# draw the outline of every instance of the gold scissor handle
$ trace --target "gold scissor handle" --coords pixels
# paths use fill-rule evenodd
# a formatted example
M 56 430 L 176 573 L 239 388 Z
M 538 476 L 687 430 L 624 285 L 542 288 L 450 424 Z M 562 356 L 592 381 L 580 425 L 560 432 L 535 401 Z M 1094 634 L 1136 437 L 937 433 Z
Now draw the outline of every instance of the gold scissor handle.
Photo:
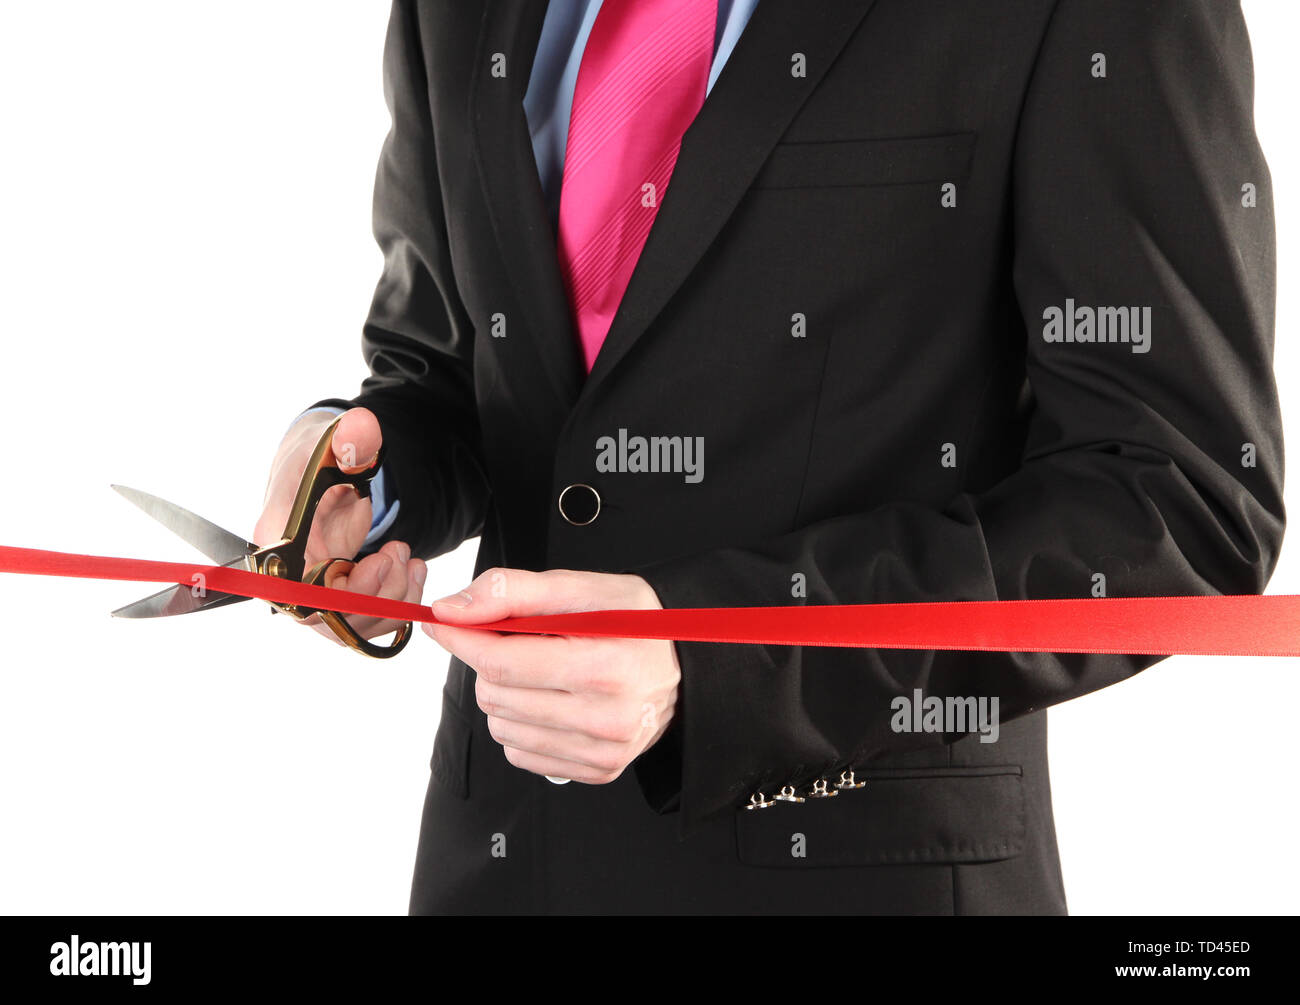
M 316 510 L 325 493 L 337 485 L 350 485 L 361 498 L 369 497 L 370 483 L 382 460 L 383 449 L 366 470 L 346 474 L 338 467 L 332 444 L 333 436 L 341 419 L 340 415 L 323 431 L 308 460 L 283 532 L 283 540 L 298 547 L 299 555 L 305 555 L 305 549 Z
M 337 485 L 349 485 L 363 498 L 369 495 L 371 481 L 381 462 L 383 451 L 366 470 L 348 474 L 338 468 L 332 445 L 333 436 L 340 419 L 335 419 L 322 433 L 308 461 L 287 521 L 281 542 L 258 551 L 252 556 L 257 572 L 320 586 L 329 570 L 343 563 L 350 569 L 355 563 L 345 559 L 329 559 L 306 570 L 306 546 L 317 507 L 326 492 Z M 403 623 L 390 646 L 378 646 L 361 637 L 340 613 L 311 610 L 294 605 L 272 605 L 300 621 L 317 613 L 338 639 L 350 648 L 376 658 L 388 658 L 400 652 L 412 633 L 412 622 Z
M 400 625 L 392 642 L 385 646 L 378 645 L 361 636 L 342 615 L 331 611 L 318 611 L 320 618 L 340 641 L 354 650 L 374 658 L 389 658 L 400 652 L 408 642 L 412 634 L 413 625 L 409 620 Z M 356 563 L 343 559 L 331 559 L 319 563 L 310 570 L 304 581 L 312 585 L 323 585 L 329 571 L 338 567 L 340 572 L 349 572 Z

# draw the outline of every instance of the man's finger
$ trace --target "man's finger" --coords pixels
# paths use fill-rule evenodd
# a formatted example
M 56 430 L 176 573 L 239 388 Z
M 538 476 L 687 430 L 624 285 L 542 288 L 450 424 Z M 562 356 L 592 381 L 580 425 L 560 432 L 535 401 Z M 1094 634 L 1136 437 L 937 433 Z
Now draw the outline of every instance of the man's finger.
M 602 771 L 618 769 L 626 760 L 625 746 L 566 731 L 489 716 L 487 722 L 490 735 L 499 745 L 538 755 L 569 761 Z
M 327 577 L 325 586 L 414 603 L 420 602 L 428 567 L 419 559 L 411 559 L 409 547 L 404 542 L 389 542 L 378 551 L 362 560 L 348 573 L 339 573 Z M 399 622 L 358 615 L 347 616 L 348 623 L 363 637 L 373 638 L 388 634 L 399 627 Z M 329 628 L 316 615 L 305 622 L 327 637 L 334 637 Z
M 399 599 L 409 603 L 417 604 L 422 600 L 423 588 L 427 574 L 427 567 L 421 559 L 411 559 L 404 565 L 396 564 L 385 580 L 385 585 L 381 595 L 391 599 Z M 403 622 L 390 619 L 380 619 L 364 616 L 350 616 L 348 620 L 359 634 L 369 639 L 380 637 L 397 630 Z M 405 593 L 396 593 L 404 583 Z M 392 588 L 390 596 L 390 581 Z
M 399 593 L 393 595 L 392 587 L 395 571 L 404 576 L 404 569 L 397 569 L 398 564 L 392 552 L 381 550 L 358 561 L 351 570 L 328 575 L 325 584 L 332 588 L 373 596 L 382 595 L 385 588 L 389 589 L 389 599 L 394 599 L 406 591 L 404 581 Z
M 574 732 L 593 739 L 623 744 L 634 742 L 644 729 L 639 714 L 619 701 L 599 700 L 555 690 L 504 687 L 492 684 L 479 676 L 475 683 L 475 695 L 478 706 L 485 714 L 516 722 Z
M 622 774 L 622 770 L 601 770 L 575 762 L 533 753 L 508 746 L 503 748 L 504 755 L 509 763 L 521 769 L 550 778 L 560 778 L 588 784 L 606 784 L 613 781 Z
M 495 685 L 478 676 L 475 681 L 475 694 L 478 707 L 487 715 L 562 730 L 572 729 L 587 732 L 582 726 L 584 719 L 589 717 L 590 703 L 565 691 L 522 688 L 511 688 Z
M 593 679 L 598 674 L 583 672 L 589 661 L 575 640 L 564 637 L 531 635 L 506 635 L 472 629 L 425 623 L 423 629 L 441 646 L 491 682 L 510 687 L 552 689 L 565 691 L 602 690 Z

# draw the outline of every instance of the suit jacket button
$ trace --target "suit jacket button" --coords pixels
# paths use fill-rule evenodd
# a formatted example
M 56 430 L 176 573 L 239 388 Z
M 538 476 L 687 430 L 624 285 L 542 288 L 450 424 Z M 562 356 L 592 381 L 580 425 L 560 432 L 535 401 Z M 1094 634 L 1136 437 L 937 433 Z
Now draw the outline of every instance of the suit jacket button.
M 809 795 L 814 798 L 826 798 L 837 797 L 839 793 L 838 788 L 831 788 L 829 782 L 825 777 L 814 782 L 812 789 Z
M 601 506 L 600 496 L 593 487 L 584 483 L 576 483 L 568 486 L 560 493 L 557 502 L 560 515 L 572 526 L 584 526 L 592 523 L 599 514 Z

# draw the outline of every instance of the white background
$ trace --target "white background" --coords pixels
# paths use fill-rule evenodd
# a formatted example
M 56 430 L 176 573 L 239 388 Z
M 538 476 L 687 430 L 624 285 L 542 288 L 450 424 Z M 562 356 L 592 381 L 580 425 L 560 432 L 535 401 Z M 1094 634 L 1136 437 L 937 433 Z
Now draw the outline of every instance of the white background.
M 231 0 L 221 5 L 81 1 L 0 5 L 0 361 L 5 469 L 0 544 L 190 561 L 199 557 L 107 489 L 115 481 L 161 494 L 242 534 L 251 534 L 275 442 L 299 408 L 323 396 L 351 396 L 363 374 L 358 334 L 382 261 L 369 233 L 372 172 L 387 125 L 379 70 L 388 3 Z M 191 618 L 129 623 L 106 614 L 149 587 L 0 575 L 0 913 L 403 913 L 446 658 L 423 634 L 389 664 L 362 661 L 251 603 Z M 1174 658 L 1123 684 L 1051 712 L 1054 803 L 1070 905 L 1074 913 L 1293 913 L 1299 892 L 1293 732 L 1300 707 L 1300 661 Z M 1297 350 L 1300 149 L 1294 139 L 1296 4 L 1289 0 L 1246 0 L 1257 70 L 1257 123 L 1277 188 L 1280 284 L 1277 370 L 1285 404 L 1300 386 Z M 462 588 L 472 569 L 473 543 L 432 565 L 428 598 Z M 1300 533 L 1293 532 L 1269 592 L 1300 593 Z M 1300 443 L 1300 409 L 1287 408 L 1289 444 Z

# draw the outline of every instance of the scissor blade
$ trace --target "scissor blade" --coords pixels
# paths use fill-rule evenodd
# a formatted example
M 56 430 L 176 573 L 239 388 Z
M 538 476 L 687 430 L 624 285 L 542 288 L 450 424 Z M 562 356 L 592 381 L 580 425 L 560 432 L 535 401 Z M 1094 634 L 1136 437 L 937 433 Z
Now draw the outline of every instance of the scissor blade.
M 183 508 L 142 491 L 114 484 L 113 489 L 161 524 L 189 543 L 213 562 L 224 565 L 234 564 L 257 550 L 256 546 Z
M 213 609 L 250 599 L 239 595 L 214 592 L 209 592 L 202 596 L 195 596 L 191 586 L 177 585 L 113 611 L 111 616 L 125 618 L 151 618 L 175 616 Z

